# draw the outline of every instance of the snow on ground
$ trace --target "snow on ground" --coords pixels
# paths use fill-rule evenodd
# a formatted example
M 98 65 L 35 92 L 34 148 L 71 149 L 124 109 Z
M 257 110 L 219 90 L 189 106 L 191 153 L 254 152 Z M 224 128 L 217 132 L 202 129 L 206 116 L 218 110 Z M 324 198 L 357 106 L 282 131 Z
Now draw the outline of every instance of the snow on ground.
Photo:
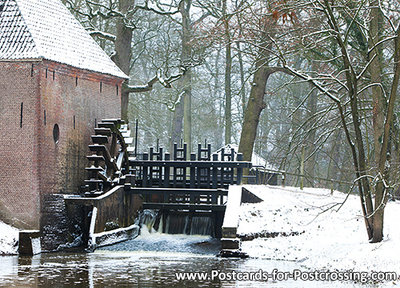
M 4 223 L 0 221 L 0 255 L 18 254 L 17 253 L 17 245 L 18 237 L 19 233 L 17 229 Z
M 239 219 L 238 234 L 247 234 L 265 232 L 298 232 L 302 234 L 288 237 L 280 236 L 273 238 L 257 238 L 251 241 L 242 241 L 242 248 L 250 257 L 267 258 L 278 260 L 298 261 L 303 265 L 311 269 L 317 269 L 367 271 L 390 271 L 397 272 L 400 276 L 400 227 L 399 223 L 400 215 L 400 202 L 389 202 L 385 211 L 384 241 L 376 244 L 368 243 L 366 230 L 362 215 L 359 197 L 351 194 L 339 211 L 340 204 L 346 199 L 346 194 L 336 191 L 331 196 L 331 191 L 326 189 L 305 188 L 302 192 L 299 188 L 287 187 L 246 185 L 246 188 L 265 201 L 257 204 L 242 204 Z M 333 206 L 333 209 L 327 209 Z

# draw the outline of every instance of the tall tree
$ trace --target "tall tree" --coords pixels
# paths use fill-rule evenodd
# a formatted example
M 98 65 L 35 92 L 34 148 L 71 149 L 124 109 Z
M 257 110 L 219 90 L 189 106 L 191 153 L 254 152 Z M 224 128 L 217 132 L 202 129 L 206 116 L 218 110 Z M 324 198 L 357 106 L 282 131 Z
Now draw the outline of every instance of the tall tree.
M 117 65 L 126 75 L 130 75 L 130 66 L 132 54 L 131 52 L 132 34 L 132 27 L 128 25 L 126 19 L 120 16 L 117 20 L 116 26 L 115 53 L 112 59 Z M 121 93 L 121 117 L 123 120 L 128 121 L 128 115 L 129 95 L 130 93 L 126 85 L 123 85 Z M 119 11 L 124 15 L 134 7 L 135 1 L 133 0 L 119 0 Z
M 395 26 L 391 21 L 390 17 L 386 17 L 388 27 L 392 31 L 381 41 L 379 31 L 383 26 L 379 25 L 382 11 L 382 6 L 370 6 L 380 4 L 374 1 L 369 2 L 348 1 L 339 5 L 332 5 L 329 0 L 315 2 L 311 9 L 316 17 L 320 17 L 322 26 L 302 39 L 304 43 L 310 47 L 319 48 L 319 55 L 331 55 L 324 62 L 334 64 L 328 66 L 332 73 L 321 82 L 322 76 L 328 75 L 321 71 L 312 71 L 318 77 L 313 77 L 303 71 L 295 71 L 282 56 L 283 65 L 294 74 L 311 83 L 334 102 L 338 110 L 347 142 L 350 147 L 357 184 L 369 240 L 373 242 L 380 242 L 383 238 L 383 222 L 384 210 L 390 188 L 390 147 L 389 143 L 400 74 L 400 53 L 399 49 L 400 39 L 400 25 Z M 394 63 L 392 69 L 391 87 L 385 105 L 380 93 L 384 91 L 372 90 L 371 95 L 373 102 L 371 109 L 374 119 L 374 136 L 375 142 L 374 147 L 380 152 L 375 154 L 377 166 L 375 175 L 371 175 L 374 171 L 368 170 L 369 164 L 367 154 L 365 149 L 368 145 L 368 132 L 363 127 L 363 123 L 369 120 L 364 118 L 364 113 L 360 110 L 363 92 L 375 86 L 382 87 L 381 73 L 382 69 L 378 61 L 373 69 L 372 65 L 376 58 L 379 62 L 381 45 L 392 42 Z M 331 47 L 324 44 L 317 47 L 311 41 L 315 41 L 316 35 L 331 38 L 338 48 L 339 55 L 332 57 Z M 361 24 L 361 17 L 371 19 L 369 27 Z M 369 39 L 369 55 L 365 55 L 364 46 L 368 46 L 365 39 Z M 345 113 L 345 108 L 349 109 L 349 114 Z M 340 75 L 334 78 L 330 75 Z M 351 119 L 350 125 L 347 116 Z M 371 75 L 366 75 L 369 70 Z M 363 36 L 369 34 L 369 38 Z
M 181 86 L 183 97 L 183 115 L 184 127 L 183 131 L 184 137 L 184 141 L 188 146 L 188 153 L 187 157 L 189 158 L 192 148 L 192 74 L 190 70 L 182 77 Z M 192 3 L 192 0 L 185 0 L 180 3 L 179 9 L 182 19 L 182 48 L 181 59 L 183 63 L 187 63 L 191 61 L 192 51 L 190 42 L 191 38 L 191 27 L 192 25 L 190 17 L 190 11 Z
M 230 144 L 232 136 L 232 93 L 231 89 L 232 65 L 232 54 L 231 39 L 229 23 L 230 16 L 228 15 L 227 6 L 227 0 L 222 0 L 222 18 L 224 27 L 225 43 L 225 144 Z

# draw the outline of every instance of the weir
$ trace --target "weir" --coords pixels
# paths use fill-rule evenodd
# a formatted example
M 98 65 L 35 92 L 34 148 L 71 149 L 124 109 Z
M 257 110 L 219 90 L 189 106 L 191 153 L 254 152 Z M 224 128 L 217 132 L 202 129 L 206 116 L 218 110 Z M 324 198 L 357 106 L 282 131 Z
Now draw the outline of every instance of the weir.
M 162 211 L 158 210 L 153 210 L 147 209 L 142 211 L 139 222 L 141 226 L 146 226 L 148 231 L 156 231 L 160 233 L 173 234 L 202 235 L 214 236 L 213 222 L 212 218 L 208 215 L 196 214 L 192 214 L 181 212 L 176 212 L 172 211 L 166 215 Z
M 243 161 L 243 155 L 222 149 L 218 154 L 211 154 L 211 145 L 198 145 L 198 152 L 190 154 L 190 160 L 187 159 L 187 144 L 179 146 L 175 143 L 172 154 L 162 152 L 163 148 L 150 148 L 149 153 L 144 153 L 142 157 L 134 157 L 129 145 L 132 141 L 129 129 L 118 119 L 110 119 L 101 121 L 95 131 L 96 135 L 92 136 L 94 143 L 88 148 L 95 153 L 87 157 L 93 163 L 88 169 L 91 178 L 85 182 L 88 184 L 86 191 L 79 196 L 75 195 L 69 195 L 64 197 L 67 206 L 78 206 L 82 208 L 87 216 L 83 221 L 84 241 L 87 245 L 89 250 L 93 250 L 97 247 L 125 240 L 137 236 L 140 230 L 140 226 L 143 221 L 156 230 L 162 233 L 174 234 L 207 235 L 217 238 L 222 238 L 222 228 L 228 197 L 228 191 L 231 186 L 241 184 L 243 176 L 243 169 L 251 167 L 251 163 Z

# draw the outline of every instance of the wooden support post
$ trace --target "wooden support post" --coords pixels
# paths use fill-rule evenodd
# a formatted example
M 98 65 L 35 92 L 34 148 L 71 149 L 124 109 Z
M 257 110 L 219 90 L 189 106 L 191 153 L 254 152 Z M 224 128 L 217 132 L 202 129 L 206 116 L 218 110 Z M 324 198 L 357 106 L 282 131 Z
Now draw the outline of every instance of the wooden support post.
M 177 151 L 178 151 L 177 147 L 177 143 L 174 143 L 173 148 L 173 160 L 177 160 Z
M 214 188 L 214 189 L 218 187 L 218 168 L 215 166 L 213 166 L 212 169 L 212 188 Z M 218 161 L 218 154 L 213 154 L 212 157 L 213 161 Z
M 153 185 L 153 168 L 152 164 L 149 168 L 149 187 L 152 187 Z M 150 155 L 149 160 L 155 160 L 153 159 L 154 155 L 154 149 L 152 146 L 150 149 Z
M 137 157 L 138 141 L 138 119 L 136 119 L 135 124 L 135 151 L 134 149 L 135 153 L 134 156 Z
M 259 185 L 260 183 L 260 178 L 259 173 L 260 175 L 258 168 L 255 168 L 256 179 L 256 183 L 255 184 Z
M 186 170 L 188 169 L 186 168 L 188 167 L 182 167 L 183 174 L 182 177 L 183 183 L 183 187 L 184 187 L 188 186 L 186 184 L 187 180 L 186 182 L 187 172 L 190 172 Z M 187 159 L 187 143 L 184 143 L 183 146 L 182 158 L 184 158 L 181 160 L 186 161 Z
M 200 161 L 202 158 L 202 150 L 200 142 L 198 145 L 198 155 L 197 159 Z
M 183 160 L 186 161 L 187 159 L 187 143 L 184 143 L 183 148 Z
M 164 187 L 167 188 L 169 187 L 170 173 L 170 168 L 171 167 L 168 166 L 164 167 Z M 165 159 L 166 161 L 170 161 L 170 155 L 169 153 L 165 153 Z
M 194 167 L 190 167 L 190 188 L 195 188 L 196 172 L 196 168 Z M 190 203 L 194 203 L 195 202 L 195 198 L 193 193 L 191 193 L 190 196 Z M 196 155 L 193 153 L 191 153 L 190 158 L 191 161 L 196 161 Z
M 238 169 L 237 167 L 237 176 L 236 183 L 237 185 L 241 185 L 242 184 L 243 172 L 243 168 L 239 167 Z M 237 161 L 243 161 L 243 155 L 242 153 L 238 153 L 237 156 Z
M 215 166 L 213 166 L 212 169 L 212 181 L 211 185 L 213 189 L 218 188 L 218 168 Z M 213 193 L 212 198 L 212 202 L 213 204 L 217 204 L 217 198 L 218 196 Z M 218 161 L 218 154 L 213 154 L 212 157 L 213 161 Z M 221 169 L 223 169 L 222 167 Z
M 148 168 L 147 166 L 143 166 L 143 181 L 142 179 L 143 183 L 142 186 L 144 187 L 148 187 Z M 143 160 L 148 160 L 149 158 L 149 157 L 148 153 L 144 153 L 143 156 Z

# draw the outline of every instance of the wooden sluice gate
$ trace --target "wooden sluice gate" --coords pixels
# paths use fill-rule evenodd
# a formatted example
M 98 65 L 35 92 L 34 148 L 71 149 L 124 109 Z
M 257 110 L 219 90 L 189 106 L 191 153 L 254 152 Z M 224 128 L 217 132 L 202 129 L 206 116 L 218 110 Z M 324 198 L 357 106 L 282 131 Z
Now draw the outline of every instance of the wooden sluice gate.
M 234 154 L 221 152 L 221 155 L 215 154 L 207 156 L 201 156 L 202 151 L 206 150 L 207 155 L 212 148 L 202 149 L 199 144 L 199 149 L 198 158 L 193 152 L 190 156 L 190 160 L 186 160 L 186 143 L 183 148 L 178 148 L 175 144 L 173 157 L 168 153 L 162 154 L 162 147 L 157 153 L 150 147 L 150 153 L 145 153 L 142 160 L 131 158 L 129 160 L 130 166 L 136 168 L 136 185 L 132 192 L 145 195 L 146 202 L 151 202 L 152 198 L 157 200 L 157 202 L 170 203 L 208 205 L 223 205 L 223 196 L 227 196 L 227 189 L 230 184 L 240 184 L 242 180 L 244 168 L 249 168 L 251 164 L 248 162 L 244 162 L 241 154 L 237 154 L 237 159 L 234 159 Z M 179 152 L 185 156 L 179 157 Z M 157 195 L 157 197 L 150 197 L 149 195 Z
M 212 222 L 214 227 L 212 235 L 218 238 L 222 237 L 222 224 L 225 212 L 229 184 L 241 184 L 243 176 L 243 168 L 250 168 L 251 163 L 243 161 L 241 153 L 235 157 L 234 151 L 222 151 L 218 154 L 211 154 L 211 146 L 207 144 L 204 149 L 199 143 L 197 154 L 191 152 L 189 161 L 187 158 L 187 145 L 183 144 L 180 148 L 175 143 L 173 154 L 164 153 L 162 148 L 155 150 L 150 147 L 150 153 L 143 154 L 143 159 L 129 158 L 129 165 L 135 168 L 136 172 L 135 187 L 131 187 L 127 193 L 132 194 L 139 194 L 143 196 L 143 209 L 158 209 L 165 219 L 172 213 L 187 216 L 191 219 L 197 215 L 207 215 Z

